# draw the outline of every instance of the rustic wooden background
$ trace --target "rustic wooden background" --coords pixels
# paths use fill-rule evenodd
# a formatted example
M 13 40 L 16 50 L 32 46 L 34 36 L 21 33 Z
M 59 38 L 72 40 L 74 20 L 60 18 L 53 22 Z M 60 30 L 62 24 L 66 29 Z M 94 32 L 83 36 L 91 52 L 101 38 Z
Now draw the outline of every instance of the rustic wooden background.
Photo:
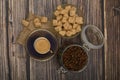
M 119 7 L 120 7 L 120 0 L 0 0 L 0 80 L 120 80 L 120 13 L 119 11 L 115 11 L 114 8 Z M 52 18 L 53 12 L 58 4 L 71 4 L 75 5 L 78 9 L 78 13 L 79 15 L 83 15 L 85 20 L 85 24 L 93 24 L 99 27 L 102 32 L 104 33 L 105 39 L 105 43 L 103 48 L 98 50 L 91 50 L 89 53 L 90 57 L 90 61 L 88 66 L 83 72 L 74 74 L 70 73 L 62 74 L 57 73 L 57 70 L 60 66 L 57 61 L 57 59 L 55 56 L 52 60 L 45 62 L 40 62 L 30 58 L 25 52 L 25 49 L 21 46 L 15 43 L 17 37 L 19 33 L 22 29 L 21 20 L 26 18 L 26 17 L 30 11 L 37 15 L 46 16 L 51 20 Z M 67 41 L 70 41 L 70 40 L 60 38 L 59 43 L 62 44 Z M 71 40 L 71 42 L 75 43 L 79 43 L 79 35 L 78 38 L 72 39 Z

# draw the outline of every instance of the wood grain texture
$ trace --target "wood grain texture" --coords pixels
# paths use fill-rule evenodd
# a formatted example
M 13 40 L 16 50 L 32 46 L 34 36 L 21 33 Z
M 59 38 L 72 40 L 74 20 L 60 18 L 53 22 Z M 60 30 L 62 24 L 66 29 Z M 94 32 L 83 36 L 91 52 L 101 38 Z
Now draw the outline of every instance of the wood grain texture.
M 24 46 L 21 46 L 17 44 L 16 45 L 16 40 L 19 33 L 22 29 L 21 20 L 25 18 L 26 10 L 28 5 L 27 4 L 27 0 L 18 0 L 20 1 L 13 0 L 9 0 L 8 17 L 8 34 L 9 32 L 8 36 L 9 40 L 8 38 L 9 44 L 9 53 L 8 51 L 10 60 L 9 62 L 10 64 L 10 69 L 11 73 L 10 71 L 11 76 L 11 80 L 27 80 L 26 71 L 26 53 L 23 47 Z
M 120 51 L 119 47 L 120 43 L 120 12 L 114 10 L 113 8 L 115 8 L 120 7 L 120 0 L 0 0 L 0 80 L 120 80 L 120 55 L 119 53 Z M 92 50 L 89 52 L 89 56 L 90 60 L 88 66 L 83 72 L 74 74 L 69 72 L 65 74 L 61 74 L 56 71 L 60 68 L 56 55 L 53 59 L 45 62 L 41 62 L 30 57 L 29 56 L 25 51 L 24 47 L 17 44 L 16 45 L 16 40 L 19 33 L 23 28 L 21 24 L 21 20 L 26 18 L 27 17 L 29 12 L 31 12 L 35 14 L 36 15 L 43 16 L 47 16 L 50 22 L 52 20 L 53 14 L 54 11 L 59 4 L 72 4 L 76 6 L 77 8 L 78 14 L 83 16 L 85 24 L 83 25 L 91 24 L 95 25 L 104 33 L 105 39 L 105 44 L 104 48 L 97 50 Z M 56 37 L 59 38 L 59 46 L 65 46 L 69 44 L 76 43 L 82 45 L 81 39 L 79 34 L 76 38 L 66 39 L 60 37 Z M 48 26 L 47 29 L 49 28 Z
M 8 58 L 7 49 L 8 51 L 7 46 L 7 33 L 6 30 L 7 32 L 6 28 L 6 24 L 7 26 L 6 21 L 6 1 L 4 0 L 5 1 L 1 0 L 0 1 L 0 80 L 8 80 L 9 78 L 9 69 Z
M 105 52 L 105 79 L 108 80 L 120 80 L 120 66 L 119 68 L 120 64 L 120 45 L 119 47 L 120 43 L 120 12 L 114 10 L 113 8 L 117 8 L 120 7 L 120 0 L 114 0 L 116 1 L 111 0 L 105 0 L 105 15 L 104 13 L 105 17 L 105 28 L 104 26 L 106 35 L 105 38 L 106 36 L 106 42 L 105 47 L 106 45 Z M 107 2 L 109 1 L 109 3 Z

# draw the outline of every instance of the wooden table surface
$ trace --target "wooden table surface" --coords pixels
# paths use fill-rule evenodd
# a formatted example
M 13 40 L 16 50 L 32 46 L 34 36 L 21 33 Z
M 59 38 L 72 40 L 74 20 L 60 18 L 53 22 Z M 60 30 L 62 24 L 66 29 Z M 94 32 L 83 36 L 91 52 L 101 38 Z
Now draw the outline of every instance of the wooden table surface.
M 120 13 L 118 9 L 115 8 L 120 7 L 120 0 L 0 0 L 0 80 L 120 80 Z M 57 5 L 59 5 L 60 4 L 72 4 L 76 6 L 78 10 L 78 14 L 81 15 L 81 14 L 84 16 L 85 24 L 92 24 L 97 26 L 103 33 L 105 37 L 105 40 L 104 47 L 98 50 L 92 50 L 89 52 L 90 60 L 88 66 L 83 72 L 79 73 L 74 73 L 74 74 L 69 72 L 65 74 L 61 74 L 57 73 L 57 69 L 61 66 L 58 63 L 56 56 L 51 60 L 46 62 L 43 62 L 37 61 L 28 56 L 25 51 L 24 47 L 20 46 L 21 45 L 16 44 L 16 39 L 19 33 L 22 29 L 21 20 L 26 18 L 29 12 L 31 12 L 35 14 L 36 15 L 43 16 L 47 16 L 51 21 L 52 19 L 53 11 L 54 11 Z M 76 43 L 80 43 L 79 39 L 79 35 L 78 38 L 72 39 L 71 40 L 67 39 L 60 38 L 58 43 L 62 44 L 68 42 Z

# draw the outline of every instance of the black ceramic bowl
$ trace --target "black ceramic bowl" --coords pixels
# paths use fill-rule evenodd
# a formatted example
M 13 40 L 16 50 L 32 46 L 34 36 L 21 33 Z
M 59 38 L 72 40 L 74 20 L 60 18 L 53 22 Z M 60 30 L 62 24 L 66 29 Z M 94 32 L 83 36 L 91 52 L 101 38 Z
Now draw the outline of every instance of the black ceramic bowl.
M 44 61 L 51 59 L 55 54 L 58 48 L 58 45 L 56 37 L 49 31 L 48 30 L 40 29 L 38 30 L 36 30 L 32 32 L 31 33 L 28 37 L 26 41 L 26 50 L 29 55 L 34 58 L 39 60 Z M 44 37 L 48 39 L 50 42 L 51 46 L 50 50 L 52 50 L 50 51 L 45 54 L 39 54 L 34 48 L 34 41 L 38 38 L 40 37 Z M 52 51 L 52 53 L 50 52 Z

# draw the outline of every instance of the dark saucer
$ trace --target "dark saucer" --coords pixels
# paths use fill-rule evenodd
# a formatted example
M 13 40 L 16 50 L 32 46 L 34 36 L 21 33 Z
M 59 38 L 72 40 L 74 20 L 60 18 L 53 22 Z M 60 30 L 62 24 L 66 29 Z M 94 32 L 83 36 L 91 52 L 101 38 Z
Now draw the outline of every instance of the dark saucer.
M 40 60 L 45 61 L 50 59 L 54 56 L 57 51 L 58 47 L 57 39 L 56 38 L 52 33 L 47 30 L 41 29 L 37 30 L 36 30 L 32 32 L 29 36 L 26 41 L 26 49 L 29 55 L 34 58 Z M 50 50 L 52 51 L 49 51 L 49 52 L 45 54 L 41 54 L 37 52 L 36 51 L 34 48 L 34 41 L 38 38 L 40 37 L 44 37 L 48 39 L 50 42 L 51 46 Z

